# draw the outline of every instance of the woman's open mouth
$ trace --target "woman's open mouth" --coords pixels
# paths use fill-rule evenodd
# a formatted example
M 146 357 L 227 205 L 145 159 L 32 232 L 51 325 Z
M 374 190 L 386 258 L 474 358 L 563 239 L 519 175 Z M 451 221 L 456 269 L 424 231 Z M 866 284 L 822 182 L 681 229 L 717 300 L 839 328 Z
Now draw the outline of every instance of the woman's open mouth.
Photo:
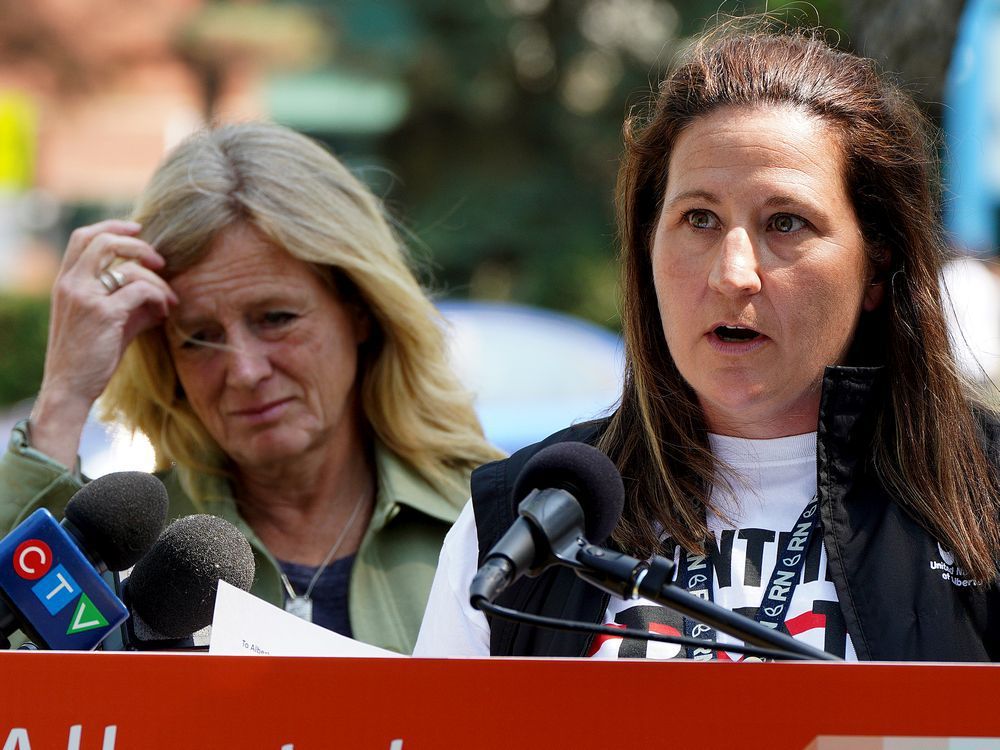
M 751 341 L 761 336 L 761 334 L 753 329 L 735 326 L 720 325 L 714 329 L 714 332 L 719 339 L 728 343 L 742 343 Z

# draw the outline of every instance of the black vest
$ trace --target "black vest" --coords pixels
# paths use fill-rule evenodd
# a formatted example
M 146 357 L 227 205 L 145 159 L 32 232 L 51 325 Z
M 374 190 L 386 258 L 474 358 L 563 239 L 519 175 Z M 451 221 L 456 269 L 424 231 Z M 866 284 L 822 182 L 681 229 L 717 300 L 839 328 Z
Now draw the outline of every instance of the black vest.
M 897 661 L 1000 661 L 1000 585 L 996 582 L 978 586 L 958 586 L 946 578 L 948 553 L 890 497 L 869 462 L 874 428 L 873 398 L 885 398 L 874 368 L 828 368 L 824 380 L 817 439 L 817 465 L 822 533 L 827 552 L 829 576 L 834 580 L 847 629 L 859 659 Z M 515 520 L 517 499 L 512 497 L 513 484 L 526 461 L 540 449 L 552 443 L 573 440 L 594 444 L 607 424 L 602 420 L 570 427 L 505 459 L 482 466 L 472 474 L 472 494 L 481 560 Z M 522 577 L 496 600 L 503 606 L 544 616 L 595 623 L 601 622 L 608 600 L 605 594 L 578 578 L 572 570 L 555 566 L 536 578 Z M 586 655 L 593 635 L 553 631 L 490 617 L 492 655 L 576 657 Z M 1000 431 L 994 418 L 983 419 L 983 438 L 989 459 L 995 468 L 1000 460 Z

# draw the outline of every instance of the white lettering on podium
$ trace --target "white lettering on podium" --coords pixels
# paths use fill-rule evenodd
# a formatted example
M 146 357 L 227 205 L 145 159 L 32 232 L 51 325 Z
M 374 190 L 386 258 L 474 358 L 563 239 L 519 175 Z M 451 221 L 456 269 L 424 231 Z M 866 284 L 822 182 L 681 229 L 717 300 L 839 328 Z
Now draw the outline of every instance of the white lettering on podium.
M 30 738 L 27 728 L 13 728 L 9 731 L 4 744 L 2 750 L 31 750 Z M 83 725 L 71 725 L 69 729 L 66 746 L 67 750 L 80 750 L 83 731 Z M 117 731 L 117 725 L 104 726 L 102 750 L 115 750 Z
M 9 733 L 2 750 L 31 750 L 30 742 L 27 729 L 23 728 L 12 728 Z
M 74 725 L 70 727 L 67 744 L 67 750 L 80 750 L 83 727 L 82 725 Z M 115 746 L 117 731 L 117 725 L 104 726 L 104 733 L 102 746 L 102 750 L 114 750 Z
M 403 739 L 397 739 L 399 738 L 391 740 L 389 750 L 404 750 L 404 743 Z M 290 743 L 281 745 L 280 750 L 295 750 L 294 745 Z M 102 750 L 109 750 L 107 747 Z M 7 748 L 3 749 L 7 750 Z M 113 748 L 109 749 L 113 750 Z

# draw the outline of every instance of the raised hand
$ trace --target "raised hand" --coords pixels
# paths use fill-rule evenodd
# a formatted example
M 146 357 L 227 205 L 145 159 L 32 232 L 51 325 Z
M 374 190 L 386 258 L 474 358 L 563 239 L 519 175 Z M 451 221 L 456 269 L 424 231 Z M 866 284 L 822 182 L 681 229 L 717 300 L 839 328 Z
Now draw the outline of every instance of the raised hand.
M 48 342 L 42 386 L 31 417 L 32 443 L 37 449 L 71 467 L 77 453 L 80 435 L 90 409 L 109 381 L 129 343 L 140 333 L 162 323 L 178 300 L 171 288 L 157 273 L 166 263 L 152 246 L 137 237 L 142 228 L 134 222 L 110 220 L 77 229 L 71 235 L 61 267 L 53 288 Z

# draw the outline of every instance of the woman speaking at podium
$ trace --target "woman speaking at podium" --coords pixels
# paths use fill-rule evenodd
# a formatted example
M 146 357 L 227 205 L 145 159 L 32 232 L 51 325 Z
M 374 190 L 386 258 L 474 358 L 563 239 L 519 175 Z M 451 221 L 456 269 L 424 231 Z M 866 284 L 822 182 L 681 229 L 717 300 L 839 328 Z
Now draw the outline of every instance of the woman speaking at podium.
M 58 513 L 82 482 L 74 468 L 83 421 L 101 393 L 104 414 L 148 435 L 176 517 L 204 511 L 237 523 L 254 547 L 257 568 L 252 592 L 320 625 L 402 653 L 412 649 L 443 537 L 467 496 L 470 469 L 500 454 L 485 442 L 468 395 L 450 370 L 438 315 L 416 281 L 378 200 L 327 151 L 294 131 L 268 124 L 239 124 L 198 132 L 167 156 L 138 200 L 131 221 L 105 221 L 73 232 L 54 290 L 44 380 L 29 421 L 18 426 L 0 466 L 0 527 L 9 528 L 39 505 Z
M 611 542 L 629 555 L 674 557 L 677 585 L 848 660 L 1000 660 L 1000 496 L 997 471 L 997 411 L 961 382 L 946 332 L 938 275 L 945 249 L 936 189 L 934 141 L 914 103 L 865 59 L 831 48 L 818 34 L 759 26 L 718 28 L 701 39 L 660 85 L 647 114 L 628 119 L 617 195 L 627 376 L 621 402 L 610 418 L 570 428 L 544 441 L 580 440 L 596 445 L 614 461 L 625 482 L 625 507 Z M 535 446 L 473 473 L 473 498 L 446 540 L 416 652 L 423 655 L 476 654 L 739 659 L 725 650 L 726 638 L 649 602 L 610 599 L 563 567 L 515 583 L 497 603 L 551 617 L 703 637 L 705 649 L 557 632 L 488 618 L 468 605 L 468 584 L 486 552 L 504 532 L 518 500 L 508 491 Z M 797 569 L 785 571 L 792 547 L 804 527 L 810 539 Z M 707 575 L 691 573 L 708 557 Z

